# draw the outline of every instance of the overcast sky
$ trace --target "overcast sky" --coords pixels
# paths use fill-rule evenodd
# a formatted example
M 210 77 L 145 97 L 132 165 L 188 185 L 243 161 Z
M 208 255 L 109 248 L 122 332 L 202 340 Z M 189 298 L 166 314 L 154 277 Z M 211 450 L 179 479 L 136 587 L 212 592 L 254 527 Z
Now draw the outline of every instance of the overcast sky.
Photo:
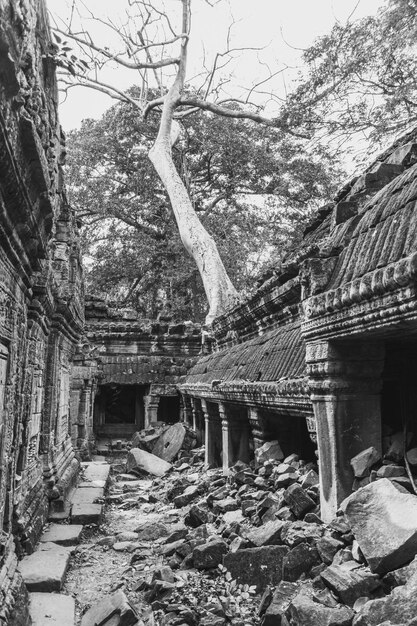
M 354 10 L 354 18 L 375 13 L 383 4 L 382 0 L 344 0 L 225 0 L 212 9 L 203 0 L 193 0 L 193 17 L 190 46 L 189 77 L 200 70 L 203 44 L 207 55 L 223 50 L 227 28 L 230 23 L 230 12 L 236 23 L 233 30 L 234 45 L 268 46 L 267 50 L 260 53 L 248 53 L 235 60 L 234 83 L 248 85 L 260 79 L 267 70 L 259 64 L 259 56 L 275 70 L 287 64 L 293 66 L 299 65 L 299 52 L 293 48 L 304 48 L 311 44 L 315 38 L 328 32 L 336 21 L 344 22 Z M 60 119 L 65 130 L 78 127 L 82 119 L 99 117 L 113 102 L 109 97 L 91 90 L 78 88 L 70 90 L 67 100 L 61 102 Z M 116 21 L 121 20 L 127 0 L 84 0 L 84 4 L 96 15 L 102 18 L 109 16 Z M 123 89 L 136 82 L 135 72 L 119 69 L 115 72 L 109 70 L 104 78 Z M 71 0 L 47 0 L 50 10 L 64 20 L 68 19 L 68 7 Z M 95 35 L 102 45 L 112 45 L 112 38 L 99 29 Z M 274 84 L 274 90 L 285 89 L 281 75 Z M 90 22 L 90 31 L 94 33 L 94 25 Z M 162 4 L 163 0 L 156 0 L 155 5 Z M 175 0 L 168 0 L 173 6 Z M 287 72 L 286 77 L 290 79 L 291 75 Z

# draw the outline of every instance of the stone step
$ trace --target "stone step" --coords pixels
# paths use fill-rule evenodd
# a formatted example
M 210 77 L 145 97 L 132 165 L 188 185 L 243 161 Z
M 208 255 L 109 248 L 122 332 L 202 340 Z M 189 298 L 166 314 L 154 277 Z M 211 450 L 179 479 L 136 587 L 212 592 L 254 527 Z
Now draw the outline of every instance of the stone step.
M 64 524 L 57 524 L 53 523 L 42 535 L 40 539 L 40 543 L 51 542 L 64 546 L 73 546 L 79 543 L 81 534 L 84 526 L 75 524 L 70 525 Z
M 29 594 L 30 602 L 29 607 L 30 616 L 32 620 L 32 626 L 75 626 L 75 600 L 70 596 L 59 594 L 49 593 L 33 592 Z
M 50 542 L 46 543 L 41 543 L 37 551 L 32 554 L 25 557 L 19 562 L 18 568 L 26 585 L 28 591 L 48 592 L 61 590 L 68 566 L 72 548 L 62 546 Z
M 84 474 L 84 478 L 83 482 L 87 482 L 89 483 L 99 481 L 104 481 L 104 488 L 109 478 L 110 469 L 110 465 L 106 462 L 96 461 L 91 461 L 93 462 L 82 463 L 81 466 Z
M 71 524 L 80 524 L 84 525 L 89 524 L 100 524 L 103 510 L 103 506 L 101 504 L 87 503 L 80 503 L 72 505 L 71 518 Z

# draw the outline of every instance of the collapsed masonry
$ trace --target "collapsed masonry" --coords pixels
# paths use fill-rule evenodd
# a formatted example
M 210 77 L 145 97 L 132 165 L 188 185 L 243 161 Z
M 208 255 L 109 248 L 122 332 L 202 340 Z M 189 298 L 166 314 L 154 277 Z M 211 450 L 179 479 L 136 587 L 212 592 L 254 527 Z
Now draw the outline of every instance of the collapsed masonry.
M 193 323 L 173 324 L 169 320 L 143 321 L 128 312 L 115 312 L 99 301 L 90 299 L 84 311 L 82 274 L 76 218 L 66 199 L 61 170 L 65 149 L 58 121 L 55 69 L 49 56 L 51 44 L 44 0 L 5 0 L 0 7 L 0 568 L 0 622 L 8 623 L 17 598 L 24 600 L 24 588 L 16 569 L 19 553 L 32 552 L 49 513 L 65 508 L 66 496 L 76 480 L 80 458 L 87 458 L 98 440 L 123 439 L 155 421 L 187 421 L 205 443 L 206 464 L 229 466 L 238 460 L 249 461 L 264 442 L 278 439 L 284 453 L 294 452 L 311 461 L 318 446 L 321 488 L 321 515 L 326 521 L 332 518 L 339 503 L 351 491 L 353 476 L 350 459 L 372 445 L 379 455 L 390 434 L 409 432 L 407 437 L 393 439 L 401 449 L 417 437 L 415 378 L 416 371 L 417 177 L 417 132 L 409 135 L 382 156 L 367 172 L 341 191 L 335 203 L 322 209 L 306 232 L 301 246 L 252 298 L 213 323 L 214 351 L 201 356 L 201 330 Z M 203 351 L 211 351 L 207 341 Z

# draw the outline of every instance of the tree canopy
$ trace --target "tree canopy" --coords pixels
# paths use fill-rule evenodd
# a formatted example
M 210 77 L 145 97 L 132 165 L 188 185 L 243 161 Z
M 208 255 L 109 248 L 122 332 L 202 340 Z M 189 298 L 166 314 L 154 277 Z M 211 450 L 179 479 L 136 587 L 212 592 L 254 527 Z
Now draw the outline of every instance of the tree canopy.
M 67 174 L 70 201 L 76 208 L 84 223 L 83 232 L 84 251 L 87 257 L 87 287 L 94 292 L 107 292 L 114 300 L 136 308 L 144 315 L 154 317 L 164 305 L 169 304 L 175 316 L 202 320 L 206 306 L 202 284 L 194 265 L 183 249 L 165 190 L 147 156 L 157 131 L 158 120 L 155 114 L 145 123 L 128 104 L 118 103 L 106 112 L 100 120 L 86 120 L 80 129 L 70 133 L 67 140 L 68 156 Z M 228 272 L 240 291 L 248 294 L 256 276 L 272 262 L 279 262 L 280 257 L 300 233 L 304 222 L 314 207 L 330 198 L 340 177 L 339 169 L 323 150 L 315 155 L 302 152 L 302 142 L 243 120 L 206 115 L 184 118 L 182 139 L 173 148 L 174 161 L 187 189 L 196 212 L 216 241 Z M 134 97 L 138 88 L 131 88 L 130 92 Z

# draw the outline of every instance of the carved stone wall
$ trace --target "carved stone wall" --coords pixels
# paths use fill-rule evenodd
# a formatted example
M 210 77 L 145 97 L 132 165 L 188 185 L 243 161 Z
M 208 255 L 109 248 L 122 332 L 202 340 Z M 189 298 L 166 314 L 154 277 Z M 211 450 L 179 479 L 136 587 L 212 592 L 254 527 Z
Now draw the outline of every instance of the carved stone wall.
M 63 136 L 58 122 L 55 71 L 48 58 L 51 44 L 44 0 L 3 0 L 0 4 L 0 464 L 0 623 L 13 624 L 11 613 L 16 594 L 21 594 L 21 582 L 16 572 L 16 552 L 31 551 L 47 518 L 49 502 L 47 493 L 53 483 L 63 493 L 73 479 L 78 465 L 71 442 L 69 423 L 69 385 L 73 358 L 83 324 L 82 279 L 77 226 L 74 214 L 67 204 L 61 170 L 65 152 Z

